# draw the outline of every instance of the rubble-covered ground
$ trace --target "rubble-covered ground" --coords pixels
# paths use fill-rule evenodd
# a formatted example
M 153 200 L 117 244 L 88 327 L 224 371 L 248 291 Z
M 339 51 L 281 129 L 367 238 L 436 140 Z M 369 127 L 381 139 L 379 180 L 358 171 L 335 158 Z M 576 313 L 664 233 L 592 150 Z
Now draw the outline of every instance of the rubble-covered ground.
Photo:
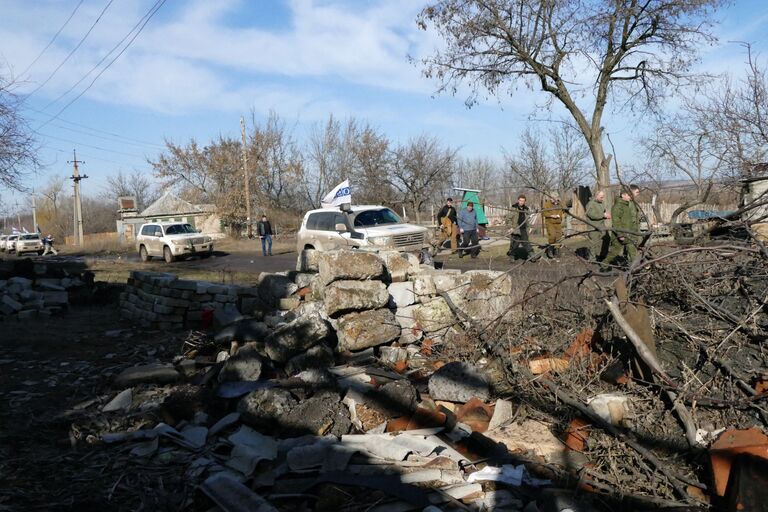
M 35 314 L 32 321 L 3 321 L 0 387 L 5 404 L 0 427 L 0 506 L 4 510 L 404 510 L 625 510 L 733 508 L 750 500 L 743 489 L 758 487 L 760 463 L 746 457 L 768 449 L 764 403 L 768 379 L 763 343 L 767 332 L 768 254 L 760 244 L 738 243 L 681 248 L 654 246 L 629 271 L 598 275 L 594 266 L 568 254 L 560 261 L 512 263 L 508 272 L 433 270 L 399 254 L 302 253 L 296 272 L 261 276 L 252 286 L 196 282 L 165 274 L 136 272 L 121 289 L 95 290 L 60 314 Z

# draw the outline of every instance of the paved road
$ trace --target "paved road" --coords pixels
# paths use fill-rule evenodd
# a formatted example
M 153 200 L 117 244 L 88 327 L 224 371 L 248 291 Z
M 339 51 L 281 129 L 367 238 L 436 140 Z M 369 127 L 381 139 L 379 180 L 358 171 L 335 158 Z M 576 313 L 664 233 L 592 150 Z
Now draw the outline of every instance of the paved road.
M 164 263 L 161 259 L 152 259 L 153 270 L 173 272 L 175 268 L 191 268 L 217 271 L 248 272 L 258 273 L 265 272 L 276 272 L 294 270 L 296 266 L 297 252 L 287 252 L 276 254 L 270 257 L 264 257 L 258 252 L 251 253 L 245 252 L 230 252 L 216 251 L 212 257 L 205 259 L 194 258 L 175 262 L 169 265 Z M 509 261 L 505 256 L 492 258 L 482 253 L 476 260 L 469 257 L 460 259 L 455 256 L 447 256 L 437 257 L 436 261 L 443 264 L 445 268 L 467 270 L 480 269 L 507 270 L 519 263 Z M 66 255 L 55 257 L 34 257 L 35 260 L 68 261 L 86 262 L 96 260 L 114 260 L 119 259 L 123 261 L 139 263 L 138 255 L 133 254 L 119 256 L 97 257 Z M 560 265 L 554 261 L 542 259 L 537 265 L 543 268 Z M 569 260 L 573 259 L 573 263 L 578 262 L 577 258 L 565 257 Z

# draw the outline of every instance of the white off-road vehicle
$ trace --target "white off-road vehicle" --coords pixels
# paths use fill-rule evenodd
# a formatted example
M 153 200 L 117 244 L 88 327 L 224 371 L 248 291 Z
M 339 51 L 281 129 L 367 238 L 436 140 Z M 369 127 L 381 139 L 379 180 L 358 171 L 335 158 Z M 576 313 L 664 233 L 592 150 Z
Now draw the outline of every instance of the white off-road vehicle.
M 211 237 L 200 233 L 191 224 L 175 222 L 160 222 L 143 224 L 136 238 L 136 247 L 142 261 L 148 261 L 150 257 L 163 257 L 168 264 L 178 258 L 195 255 L 207 257 L 213 253 L 213 243 Z
M 428 228 L 406 223 L 392 210 L 384 206 L 368 205 L 347 206 L 343 209 L 332 207 L 313 210 L 306 212 L 297 235 L 297 249 L 299 253 L 305 249 L 314 249 L 324 251 L 347 248 L 368 248 L 384 250 L 396 250 L 406 252 L 419 252 L 430 247 L 429 243 Z

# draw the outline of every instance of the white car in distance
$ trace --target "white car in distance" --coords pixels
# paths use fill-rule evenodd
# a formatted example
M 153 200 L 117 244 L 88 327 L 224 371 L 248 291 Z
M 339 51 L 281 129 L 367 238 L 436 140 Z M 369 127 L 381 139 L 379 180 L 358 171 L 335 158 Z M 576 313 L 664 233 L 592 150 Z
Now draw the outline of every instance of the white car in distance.
M 213 251 L 213 244 L 211 236 L 203 235 L 188 223 L 172 222 L 157 222 L 142 225 L 136 238 L 136 248 L 142 261 L 146 262 L 152 257 L 162 257 L 168 264 L 179 258 L 195 255 L 205 258 L 211 255 Z

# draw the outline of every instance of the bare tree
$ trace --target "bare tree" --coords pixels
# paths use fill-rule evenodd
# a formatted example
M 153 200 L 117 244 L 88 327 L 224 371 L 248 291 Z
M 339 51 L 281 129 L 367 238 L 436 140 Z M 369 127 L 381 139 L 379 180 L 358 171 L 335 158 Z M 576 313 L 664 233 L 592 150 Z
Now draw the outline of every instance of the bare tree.
M 628 106 L 655 107 L 667 87 L 687 84 L 693 77 L 689 72 L 702 42 L 714 41 L 710 32 L 712 12 L 723 0 L 556 0 L 439 0 L 424 8 L 416 20 L 422 28 L 433 27 L 447 44 L 422 62 L 424 74 L 439 81 L 439 91 L 456 93 L 461 83 L 468 82 L 472 92 L 467 104 L 472 104 L 483 91 L 493 95 L 513 92 L 518 80 L 547 93 L 550 100 L 556 100 L 569 112 L 588 145 L 600 188 L 610 184 L 609 164 L 611 158 L 603 149 L 603 116 L 609 101 L 623 98 Z
M 115 202 L 118 197 L 125 196 L 132 196 L 136 198 L 137 208 L 141 211 L 157 199 L 159 195 L 152 179 L 148 176 L 146 172 L 139 170 L 135 170 L 130 173 L 126 173 L 119 171 L 116 175 L 108 176 L 105 188 L 105 200 Z
M 501 171 L 498 164 L 488 158 L 468 158 L 458 160 L 456 164 L 456 170 L 454 174 L 454 181 L 453 185 L 468 188 L 478 189 L 482 191 L 486 200 L 500 200 L 502 196 L 500 192 L 501 188 Z M 448 194 L 450 190 L 445 190 L 443 194 Z
M 584 144 L 584 140 L 573 126 L 564 123 L 556 126 L 549 131 L 552 142 L 552 153 L 551 157 L 556 187 L 560 191 L 570 190 L 579 185 L 584 184 L 592 174 L 587 166 L 586 161 L 590 155 L 588 147 Z
M 0 183 L 9 188 L 20 190 L 22 186 L 21 180 L 26 173 L 38 167 L 37 151 L 36 142 L 29 127 L 21 114 L 19 98 L 13 93 L 13 81 L 0 77 Z
M 406 144 L 397 148 L 393 155 L 390 182 L 402 195 L 404 202 L 409 205 L 416 215 L 416 221 L 420 222 L 422 209 L 429 200 L 440 194 L 446 184 L 450 183 L 456 157 L 456 150 L 444 146 L 435 138 L 422 135 L 411 140 Z
M 505 153 L 508 182 L 537 190 L 544 193 L 554 189 L 556 185 L 556 180 L 548 152 L 539 132 L 527 128 L 521 137 L 520 146 L 516 154 Z

